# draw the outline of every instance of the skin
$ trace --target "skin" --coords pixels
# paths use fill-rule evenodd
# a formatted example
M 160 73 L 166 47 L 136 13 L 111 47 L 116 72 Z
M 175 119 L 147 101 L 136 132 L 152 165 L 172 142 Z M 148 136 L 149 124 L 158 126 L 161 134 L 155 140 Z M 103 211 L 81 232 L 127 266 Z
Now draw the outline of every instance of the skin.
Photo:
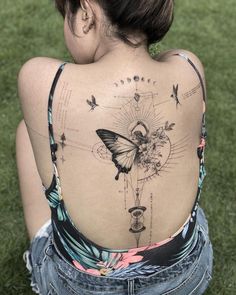
M 103 91 L 104 85 L 110 85 L 107 89 L 108 96 L 112 97 L 115 89 L 112 85 L 122 77 L 129 77 L 142 70 L 145 76 L 159 77 L 158 83 L 164 96 L 170 95 L 174 85 L 180 84 L 179 97 L 183 95 L 198 85 L 199 81 L 195 74 L 186 62 L 179 58 L 173 57 L 174 53 L 185 52 L 195 64 L 204 79 L 204 73 L 202 65 L 198 58 L 190 52 L 182 50 L 170 50 L 152 58 L 148 52 L 145 42 L 138 48 L 133 48 L 116 39 L 104 34 L 104 26 L 108 23 L 101 9 L 94 1 L 84 0 L 76 16 L 75 31 L 79 38 L 74 36 L 70 31 L 66 16 L 64 24 L 65 43 L 76 64 L 67 64 L 58 83 L 55 94 L 54 115 L 56 119 L 60 94 L 64 85 L 68 85 L 68 89 L 72 89 L 70 104 L 70 110 L 77 110 L 78 114 L 72 118 L 71 128 L 77 128 L 80 136 L 78 140 L 89 140 L 88 145 L 100 141 L 94 131 L 99 127 L 101 120 L 97 115 L 96 109 L 91 112 L 85 99 L 91 99 L 91 94 L 98 95 Z M 52 178 L 52 168 L 48 141 L 47 116 L 47 108 L 48 94 L 55 74 L 62 61 L 55 59 L 43 57 L 38 57 L 30 60 L 21 67 L 18 79 L 18 90 L 24 119 L 20 122 L 16 132 L 16 152 L 19 184 L 24 211 L 25 220 L 30 239 L 32 239 L 41 226 L 50 218 L 50 211 L 41 187 L 41 181 L 48 187 Z M 117 185 L 113 191 L 114 177 L 117 171 L 113 165 L 103 166 L 92 158 L 86 163 L 85 153 L 75 153 L 71 147 L 64 147 L 68 152 L 65 157 L 66 161 L 63 167 L 59 163 L 59 172 L 62 182 L 64 199 L 71 217 L 85 236 L 102 246 L 116 248 L 137 247 L 134 239 L 127 230 L 130 223 L 130 215 L 121 216 L 123 205 L 117 192 L 121 189 Z M 188 188 L 181 190 L 184 185 L 175 183 L 177 175 L 183 172 L 181 164 L 172 176 L 167 176 L 163 181 L 153 185 L 149 190 L 154 192 L 158 191 L 158 202 L 153 205 L 153 212 L 159 212 L 153 219 L 153 242 L 163 240 L 173 233 L 183 224 L 191 210 L 195 197 L 198 173 L 198 160 L 194 152 L 199 139 L 202 110 L 206 109 L 202 102 L 201 89 L 193 97 L 188 99 L 183 115 L 190 120 L 189 126 L 183 126 L 183 131 L 179 130 L 176 134 L 176 139 L 185 136 L 190 127 L 192 136 L 190 141 L 186 159 L 190 163 L 182 180 Z M 176 113 L 176 104 L 173 98 L 173 105 L 163 111 L 167 117 L 174 117 Z M 143 236 L 139 246 L 147 245 L 149 238 L 148 230 Z M 131 40 L 143 40 L 143 35 L 130 36 Z M 171 182 L 174 187 L 168 192 L 169 198 L 165 193 L 165 187 L 170 187 Z M 173 119 L 177 127 L 182 121 L 177 117 Z M 104 101 L 98 100 L 99 105 L 106 105 L 108 101 L 104 97 Z M 73 118 L 82 118 L 78 127 Z M 83 20 L 83 12 L 87 11 L 88 19 Z M 170 86 L 170 94 L 165 86 L 167 80 Z M 108 202 L 108 195 L 114 195 L 112 202 Z M 123 92 L 122 88 L 118 87 L 117 95 Z M 104 180 L 99 177 L 103 172 L 106 176 Z M 97 211 L 102 218 L 96 219 Z M 55 120 L 55 125 L 58 129 L 59 123 Z M 78 168 L 78 175 L 72 175 Z M 178 197 L 174 198 L 176 187 Z M 83 133 L 89 125 L 91 129 Z M 107 121 L 108 125 L 112 126 L 112 122 Z M 96 188 L 102 188 L 100 193 Z M 74 133 L 69 135 L 74 138 Z M 113 229 L 112 224 L 117 224 Z M 88 175 L 85 180 L 84 174 Z

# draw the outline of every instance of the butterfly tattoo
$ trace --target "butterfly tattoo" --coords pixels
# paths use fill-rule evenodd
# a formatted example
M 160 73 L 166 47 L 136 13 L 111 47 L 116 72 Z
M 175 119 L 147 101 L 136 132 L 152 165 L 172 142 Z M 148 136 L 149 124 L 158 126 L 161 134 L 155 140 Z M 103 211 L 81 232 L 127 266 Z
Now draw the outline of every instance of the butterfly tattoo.
M 173 130 L 175 123 L 169 124 L 168 120 L 164 125 L 166 126 L 161 126 L 151 132 L 142 121 L 138 121 L 135 127 L 131 132 L 131 140 L 119 134 L 109 130 L 104 129 L 100 129 L 96 130 L 97 134 L 103 142 L 107 149 L 111 152 L 112 156 L 112 160 L 118 170 L 118 172 L 115 178 L 118 181 L 120 173 L 124 173 L 128 174 L 131 170 L 134 164 L 138 166 L 144 173 L 148 173 L 151 175 L 157 175 L 163 164 L 163 150 L 167 144 L 168 149 L 169 138 L 167 133 Z M 137 128 L 143 127 L 143 130 L 137 129 Z
M 91 107 L 90 111 L 92 111 L 97 107 L 99 106 L 96 101 L 96 99 L 92 94 L 91 99 L 91 101 L 87 99 L 88 100 L 86 100 L 88 105 Z
M 124 173 L 128 174 L 136 160 L 137 160 L 139 152 L 139 146 L 130 140 L 123 136 L 109 130 L 103 129 L 98 129 L 96 132 L 107 148 L 112 154 L 112 160 L 118 170 L 118 172 L 116 176 L 115 177 L 116 180 L 119 180 L 119 175 L 120 173 Z

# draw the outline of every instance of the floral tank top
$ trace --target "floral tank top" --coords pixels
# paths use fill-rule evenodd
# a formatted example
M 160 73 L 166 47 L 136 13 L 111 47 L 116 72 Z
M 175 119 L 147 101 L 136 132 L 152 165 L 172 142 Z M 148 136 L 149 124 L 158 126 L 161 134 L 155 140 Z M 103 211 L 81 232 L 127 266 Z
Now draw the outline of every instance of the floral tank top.
M 194 247 L 193 243 L 196 230 L 195 225 L 197 212 L 203 180 L 206 174 L 204 164 L 204 152 L 206 136 L 205 119 L 205 113 L 203 114 L 202 123 L 202 130 L 197 151 L 200 166 L 199 173 L 198 189 L 195 202 L 191 212 L 186 220 L 179 230 L 168 238 L 160 242 L 143 247 L 128 249 L 115 249 L 105 248 L 98 245 L 85 237 L 74 224 L 67 211 L 62 195 L 60 181 L 57 168 L 57 160 L 56 153 L 58 145 L 55 141 L 53 131 L 52 108 L 53 98 L 57 82 L 66 63 L 63 63 L 59 68 L 56 74 L 50 91 L 48 103 L 48 124 L 50 145 L 52 162 L 54 170 L 52 181 L 48 189 L 43 185 L 44 192 L 48 201 L 51 211 L 51 216 L 55 246 L 63 257 L 76 268 L 87 273 L 97 276 L 101 276 L 127 278 L 139 275 L 149 275 L 154 273 L 160 268 L 172 265 L 182 258 Z M 176 54 L 188 61 L 199 77 L 203 94 L 204 102 L 206 97 L 203 82 L 200 74 L 196 67 L 186 55 L 182 54 Z

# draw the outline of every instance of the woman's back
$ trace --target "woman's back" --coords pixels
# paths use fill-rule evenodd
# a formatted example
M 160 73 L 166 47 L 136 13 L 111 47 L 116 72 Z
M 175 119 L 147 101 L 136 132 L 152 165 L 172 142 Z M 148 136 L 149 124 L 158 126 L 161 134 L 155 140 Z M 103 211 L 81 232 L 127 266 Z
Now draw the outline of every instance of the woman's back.
M 66 44 L 76 64 L 68 63 L 53 59 L 41 58 L 32 59 L 22 67 L 19 77 L 19 91 L 24 117 L 30 137 L 27 145 L 32 159 L 28 165 L 36 176 L 36 166 L 32 157 L 32 145 L 39 176 L 32 178 L 36 187 L 41 181 L 51 212 L 51 219 L 49 213 L 40 214 L 45 208 L 36 197 L 32 200 L 28 188 L 31 184 L 22 168 L 22 151 L 19 147 L 21 131 L 17 132 L 17 155 L 27 227 L 32 238 L 30 249 L 23 255 L 31 273 L 34 290 L 41 294 L 111 294 L 202 294 L 208 285 L 212 269 L 212 250 L 208 235 L 207 220 L 198 204 L 205 172 L 204 166 L 205 128 L 205 105 L 204 72 L 201 64 L 195 55 L 181 50 L 171 50 L 162 54 L 155 60 L 151 58 L 148 49 L 150 44 L 160 41 L 170 28 L 173 18 L 173 1 L 119 0 L 56 0 L 56 5 L 64 18 L 64 32 Z
M 66 64 L 58 80 L 53 97 L 52 112 L 52 121 L 55 141 L 58 145 L 57 154 L 57 167 L 61 183 L 62 195 L 69 214 L 78 229 L 89 239 L 101 246 L 110 248 L 123 249 L 146 246 L 170 237 L 183 225 L 192 210 L 198 190 L 199 162 L 197 151 L 200 140 L 204 101 L 199 77 L 188 62 L 179 56 L 173 56 L 176 50 L 165 54 L 157 61 L 142 55 L 138 57 L 119 56 L 115 59 L 108 58 L 91 65 L 80 65 Z M 32 87 L 26 90 L 24 113 L 39 173 L 44 184 L 48 189 L 52 179 L 52 164 L 49 147 L 47 117 L 47 105 L 50 88 L 55 70 L 59 64 L 57 60 L 39 58 L 29 61 L 30 75 L 26 65 L 22 73 L 32 81 Z M 191 54 L 200 71 L 198 60 Z M 35 79 L 36 69 L 38 74 L 36 83 Z

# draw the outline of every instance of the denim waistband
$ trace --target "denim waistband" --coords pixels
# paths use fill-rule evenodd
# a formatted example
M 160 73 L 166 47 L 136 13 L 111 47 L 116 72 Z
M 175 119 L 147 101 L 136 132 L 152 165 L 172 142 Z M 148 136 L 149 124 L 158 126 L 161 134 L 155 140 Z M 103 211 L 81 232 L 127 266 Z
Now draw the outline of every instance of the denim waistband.
M 98 276 L 91 274 L 85 272 L 78 269 L 67 261 L 62 255 L 55 244 L 52 234 L 52 243 L 55 249 L 56 256 L 54 257 L 58 273 L 62 275 L 68 279 L 75 282 L 77 281 L 78 277 L 83 280 L 89 283 L 96 283 L 109 284 L 110 287 L 113 281 L 115 283 L 120 282 L 122 285 L 122 281 L 126 285 L 128 281 L 128 286 L 131 287 L 133 282 L 136 278 L 141 279 L 149 279 L 150 282 L 153 279 L 157 280 L 158 275 L 161 282 L 162 278 L 166 278 L 167 271 L 169 277 L 171 274 L 175 275 L 176 271 L 176 267 L 182 262 L 184 262 L 183 267 L 182 265 L 183 270 L 189 268 L 192 262 L 194 258 L 193 255 L 198 256 L 202 244 L 198 243 L 199 239 L 205 240 L 206 238 L 202 232 L 200 223 L 196 222 L 195 228 L 193 232 L 192 243 L 190 248 L 189 246 L 189 251 L 177 262 L 169 266 L 165 266 L 161 267 L 157 272 L 151 275 L 145 276 L 137 276 L 130 278 L 122 278 L 114 277 Z M 191 262 L 190 264 L 187 258 L 191 253 Z
M 97 294 L 96 292 L 100 292 L 99 294 L 104 294 L 112 292 L 115 294 L 130 294 L 128 295 L 138 294 L 135 292 L 154 284 L 158 286 L 158 290 L 162 290 L 157 294 L 163 294 L 163 291 L 169 290 L 170 286 L 177 286 L 177 282 L 181 279 L 188 281 L 189 278 L 193 279 L 197 274 L 203 270 L 202 261 L 206 264 L 209 263 L 206 254 L 210 244 L 208 233 L 208 225 L 204 213 L 199 206 L 197 219 L 193 236 L 191 240 L 191 247 L 188 248 L 186 255 L 176 262 L 169 266 L 161 266 L 155 274 L 145 275 L 137 275 L 131 278 L 127 277 L 125 278 L 118 277 L 98 276 L 81 271 L 67 261 L 61 254 L 56 247 L 53 236 L 52 226 L 49 224 L 45 233 L 37 237 L 31 246 L 33 247 L 29 253 L 28 261 L 30 265 L 30 273 L 33 269 L 32 282 L 35 291 L 35 287 L 39 284 L 41 294 L 49 294 L 48 291 L 52 282 L 56 288 L 65 288 L 62 290 L 58 290 L 58 294 L 71 294 L 71 292 L 66 290 L 72 289 L 75 294 Z M 147 294 L 154 294 L 152 291 Z M 52 281 L 52 276 L 55 281 Z M 43 281 L 44 287 L 42 286 Z

